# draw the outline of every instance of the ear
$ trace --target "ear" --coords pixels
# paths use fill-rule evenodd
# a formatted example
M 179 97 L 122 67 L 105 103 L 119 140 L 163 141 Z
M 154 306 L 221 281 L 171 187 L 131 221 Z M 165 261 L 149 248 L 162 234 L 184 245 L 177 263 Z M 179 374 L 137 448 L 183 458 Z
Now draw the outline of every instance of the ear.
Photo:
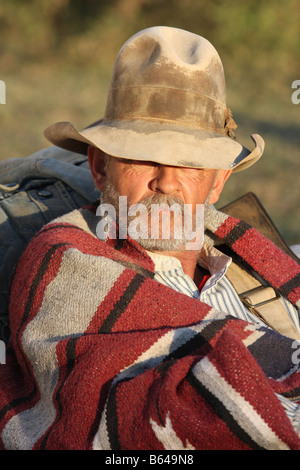
M 217 202 L 225 184 L 225 183 L 231 174 L 233 170 L 226 170 L 220 169 L 215 180 L 209 199 L 209 204 L 213 204 Z
M 104 186 L 106 176 L 106 172 L 105 168 L 106 164 L 106 157 L 105 153 L 101 150 L 92 146 L 88 146 L 88 159 L 90 168 L 96 187 L 102 191 Z

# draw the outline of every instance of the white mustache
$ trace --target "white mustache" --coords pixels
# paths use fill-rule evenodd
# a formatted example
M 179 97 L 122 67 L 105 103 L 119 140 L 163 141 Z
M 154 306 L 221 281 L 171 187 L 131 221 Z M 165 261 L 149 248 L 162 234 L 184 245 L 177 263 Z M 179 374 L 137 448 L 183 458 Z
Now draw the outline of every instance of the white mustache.
M 97 215 L 103 216 L 105 212 L 104 207 L 108 212 L 108 219 L 114 220 L 119 226 L 119 238 L 126 238 L 127 234 L 132 238 L 136 240 L 146 249 L 151 249 L 155 246 L 159 251 L 168 249 L 172 251 L 176 248 L 181 249 L 183 245 L 188 249 L 198 249 L 202 241 L 204 232 L 203 213 L 203 204 L 196 204 L 193 215 L 192 204 L 185 204 L 181 198 L 173 195 L 158 193 L 140 199 L 138 203 L 127 205 L 127 196 L 121 196 L 111 182 L 107 181 L 106 187 L 103 193 L 103 197 Z M 103 238 L 104 226 L 101 220 L 97 227 L 97 237 Z M 111 224 L 113 234 L 110 232 L 110 238 L 115 238 L 114 224 Z

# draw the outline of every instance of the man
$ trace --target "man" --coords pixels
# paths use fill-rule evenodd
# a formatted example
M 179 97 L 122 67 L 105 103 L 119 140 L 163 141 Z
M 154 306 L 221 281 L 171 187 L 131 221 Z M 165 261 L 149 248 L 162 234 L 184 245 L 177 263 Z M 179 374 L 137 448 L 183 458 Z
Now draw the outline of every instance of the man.
M 242 170 L 261 158 L 264 144 L 262 138 L 254 134 L 255 149 L 251 152 L 231 138 L 235 125 L 225 101 L 225 81 L 220 58 L 211 43 L 194 34 L 170 27 L 153 27 L 136 34 L 122 48 L 116 60 L 104 118 L 80 133 L 69 123 L 56 123 L 45 131 L 49 140 L 62 148 L 88 155 L 92 175 L 96 186 L 101 192 L 101 202 L 67 214 L 47 225 L 35 236 L 23 255 L 12 282 L 10 312 L 12 350 L 1 378 L 0 436 L 2 448 L 49 449 L 160 449 L 176 450 L 211 449 L 299 449 L 299 407 L 297 400 L 300 382 L 297 348 L 299 336 L 299 264 L 245 223 L 216 211 L 213 207 L 232 171 Z M 205 236 L 201 210 L 205 210 Z M 158 206 L 154 224 L 152 210 Z

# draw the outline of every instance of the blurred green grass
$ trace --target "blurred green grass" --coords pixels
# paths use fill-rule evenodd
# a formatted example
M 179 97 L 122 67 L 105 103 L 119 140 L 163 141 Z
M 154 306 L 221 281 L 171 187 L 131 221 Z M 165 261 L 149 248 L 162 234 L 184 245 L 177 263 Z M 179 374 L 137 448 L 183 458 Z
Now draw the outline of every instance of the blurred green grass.
M 63 0 L 27 0 L 2 0 L 0 7 L 0 79 L 6 83 L 6 105 L 0 105 L 1 139 L 0 159 L 26 156 L 49 145 L 43 135 L 44 128 L 56 121 L 72 121 L 79 129 L 102 117 L 113 64 L 119 49 L 128 37 L 143 28 L 159 24 L 179 27 L 192 31 L 209 39 L 219 52 L 224 65 L 227 84 L 227 101 L 239 126 L 236 133 L 238 140 L 252 149 L 251 133 L 261 133 L 266 143 L 265 154 L 258 163 L 246 171 L 232 175 L 223 192 L 219 207 L 249 191 L 255 192 L 289 244 L 299 243 L 299 195 L 300 105 L 294 105 L 291 100 L 293 81 L 300 78 L 300 1 L 288 0 L 284 3 L 276 0 L 253 1 L 165 0 Z

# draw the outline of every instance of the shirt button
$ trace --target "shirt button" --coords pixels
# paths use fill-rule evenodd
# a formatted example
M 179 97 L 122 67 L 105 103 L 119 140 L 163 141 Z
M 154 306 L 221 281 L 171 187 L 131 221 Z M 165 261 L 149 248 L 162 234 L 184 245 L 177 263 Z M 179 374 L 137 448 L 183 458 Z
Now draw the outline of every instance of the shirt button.
M 38 193 L 38 195 L 42 197 L 47 198 L 53 195 L 52 194 L 50 191 L 46 190 L 40 190 Z

